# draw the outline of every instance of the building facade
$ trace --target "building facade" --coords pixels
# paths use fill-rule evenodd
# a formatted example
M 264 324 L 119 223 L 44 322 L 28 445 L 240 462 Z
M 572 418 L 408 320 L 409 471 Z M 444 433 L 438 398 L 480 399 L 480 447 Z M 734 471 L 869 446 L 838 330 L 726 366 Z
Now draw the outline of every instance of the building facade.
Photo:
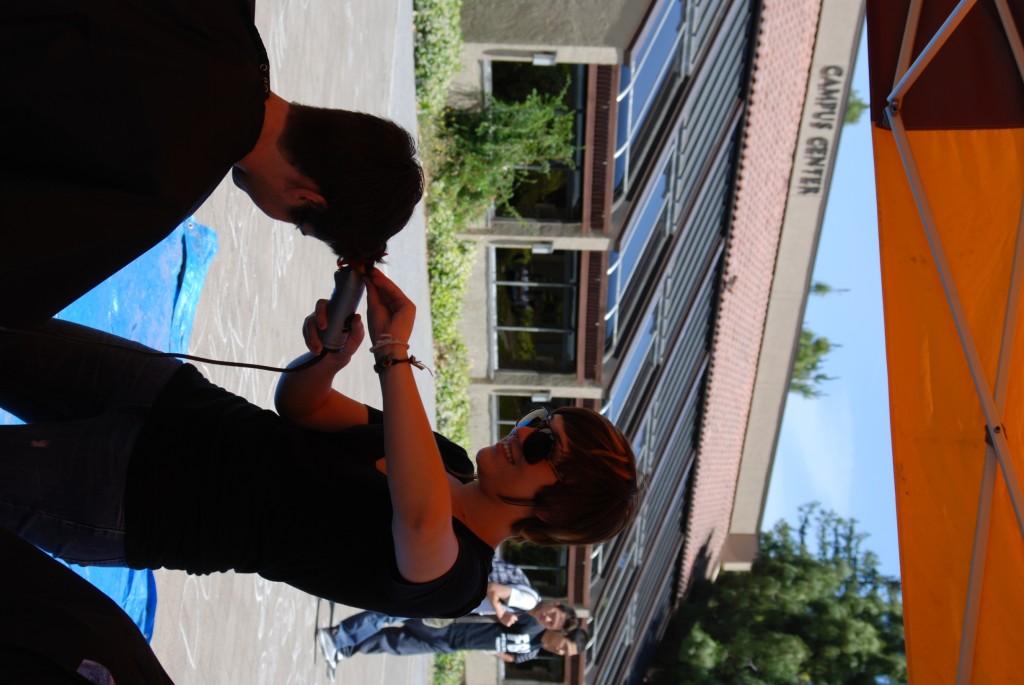
M 769 473 L 763 468 L 746 470 L 746 527 L 730 528 L 757 378 L 801 122 L 823 2 L 570 0 L 554 6 L 540 0 L 466 0 L 463 10 L 464 62 L 454 96 L 466 104 L 483 94 L 512 99 L 532 90 L 564 94 L 564 107 L 575 114 L 576 162 L 529 175 L 511 202 L 515 211 L 497 209 L 462 236 L 475 243 L 476 260 L 466 301 L 463 331 L 472 357 L 472 443 L 492 443 L 533 407 L 575 405 L 600 410 L 627 434 L 635 450 L 644 486 L 642 505 L 633 523 L 617 538 L 602 545 L 547 549 L 507 544 L 502 554 L 525 567 L 542 594 L 583 606 L 590 612 L 591 641 L 584 655 L 571 659 L 545 657 L 515 668 L 470 658 L 466 681 L 625 683 L 639 680 L 677 602 L 694 576 L 714 574 L 722 564 L 748 565 L 757 551 L 748 531 L 751 510 L 758 526 Z M 792 360 L 804 296 L 777 326 L 786 357 Z M 805 294 L 814 251 L 783 266 Z M 786 365 L 780 382 L 771 372 L 758 391 L 782 399 L 789 379 Z M 815 246 L 821 213 L 802 219 L 794 230 Z M 848 38 L 841 89 L 844 95 L 852 56 Z

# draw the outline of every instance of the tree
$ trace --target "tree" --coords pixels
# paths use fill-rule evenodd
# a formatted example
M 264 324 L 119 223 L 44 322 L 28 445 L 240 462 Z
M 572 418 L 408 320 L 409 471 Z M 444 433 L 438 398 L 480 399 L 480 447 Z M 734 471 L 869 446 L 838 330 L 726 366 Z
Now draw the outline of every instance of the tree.
M 846 110 L 844 116 L 844 124 L 850 124 L 857 123 L 860 119 L 863 113 L 869 106 L 867 102 L 862 99 L 855 89 L 851 89 L 848 98 Z
M 879 572 L 877 555 L 861 549 L 866 534 L 857 531 L 855 520 L 842 518 L 814 503 L 801 508 L 796 528 L 781 520 L 771 531 L 762 533 L 760 553 L 750 572 L 722 572 L 715 583 L 698 585 L 675 618 L 661 650 L 661 668 L 652 680 L 663 683 L 727 683 L 775 685 L 796 683 L 873 685 L 906 682 L 900 582 Z
M 804 325 L 800 335 L 789 390 L 806 398 L 814 398 L 822 395 L 820 385 L 826 381 L 835 379 L 825 374 L 821 369 L 826 356 L 838 345 L 832 342 L 826 337 L 817 335 Z M 809 288 L 810 295 L 824 296 L 835 292 L 839 293 L 848 292 L 848 289 L 836 288 L 822 281 L 814 281 Z
M 842 293 L 849 292 L 849 289 L 845 288 L 836 288 L 825 282 L 821 281 L 815 281 L 811 283 L 810 292 L 812 295 L 823 296 L 833 293 Z
M 789 390 L 806 398 L 812 398 L 819 397 L 822 393 L 819 384 L 833 379 L 821 370 L 824 359 L 834 347 L 839 347 L 823 336 L 818 336 L 806 327 L 802 327 L 798 343 L 797 355 L 794 361 L 793 371 Z

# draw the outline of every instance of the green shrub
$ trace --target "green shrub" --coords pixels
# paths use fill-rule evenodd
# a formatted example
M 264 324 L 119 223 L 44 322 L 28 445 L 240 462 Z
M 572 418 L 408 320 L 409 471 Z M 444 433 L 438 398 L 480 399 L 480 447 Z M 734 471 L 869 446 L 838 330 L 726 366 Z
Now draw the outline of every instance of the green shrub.
M 458 227 L 454 222 L 455 209 L 450 201 L 437 200 L 432 197 L 428 201 L 428 225 L 427 242 L 433 340 L 436 368 L 436 402 L 438 430 L 460 445 L 466 445 L 468 441 L 469 398 L 469 357 L 459 331 L 462 309 L 462 300 L 472 263 L 471 246 L 456 237 Z
M 454 195 L 456 210 L 455 222 L 461 226 L 478 219 L 494 204 L 514 213 L 508 205 L 517 183 L 531 173 L 547 174 L 552 161 L 571 163 L 573 155 L 573 115 L 562 108 L 563 94 L 541 95 L 534 91 L 522 101 L 508 102 L 491 98 L 481 108 L 460 110 L 447 109 L 438 135 L 445 139 L 448 153 L 439 168 L 439 173 L 445 180 L 443 191 Z
M 414 0 L 414 50 L 416 87 L 421 116 L 434 117 L 443 110 L 450 81 L 458 71 L 462 44 L 460 25 L 460 12 L 463 0 Z
M 571 139 L 573 118 L 560 110 L 561 95 L 543 96 L 533 93 L 522 102 L 510 103 L 490 99 L 485 107 L 472 110 L 446 110 L 443 119 L 434 121 L 427 162 L 431 178 L 427 194 L 428 235 L 427 240 L 435 357 L 437 366 L 437 429 L 458 443 L 465 444 L 468 437 L 469 402 L 468 391 L 470 361 L 459 331 L 464 293 L 473 264 L 473 245 L 457 238 L 473 221 L 481 219 L 492 205 L 506 206 L 513 193 L 517 180 L 525 176 L 527 166 L 546 171 L 551 161 L 571 161 L 573 150 Z
M 515 104 L 494 99 L 474 111 L 445 109 L 448 86 L 459 67 L 462 41 L 460 26 L 461 0 L 414 0 L 416 88 L 420 111 L 421 153 L 429 182 L 426 194 L 428 262 L 436 366 L 437 429 L 458 443 L 467 444 L 469 403 L 469 357 L 458 330 L 464 293 L 473 264 L 472 246 L 456 237 L 473 221 L 482 218 L 493 204 L 506 207 L 518 180 L 525 175 L 527 165 L 546 171 L 551 160 L 568 161 L 572 156 L 572 116 L 561 111 L 562 94 L 542 96 L 534 92 Z
M 460 685 L 464 682 L 465 670 L 465 660 L 463 654 L 457 652 L 446 654 L 436 654 L 434 662 L 433 685 Z
M 472 263 L 469 249 L 455 238 L 457 230 L 454 224 L 455 207 L 439 191 L 445 181 L 435 178 L 436 160 L 444 158 L 443 141 L 435 138 L 434 131 L 443 111 L 449 84 L 458 68 L 462 43 L 459 18 L 462 0 L 414 0 L 415 56 L 415 73 L 421 137 L 421 153 L 430 183 L 427 192 L 428 267 L 436 367 L 436 400 L 438 429 L 460 444 L 466 444 L 468 435 L 468 355 L 457 330 L 461 312 L 461 297 Z M 435 655 L 433 669 L 433 685 L 463 685 L 466 660 L 461 653 Z

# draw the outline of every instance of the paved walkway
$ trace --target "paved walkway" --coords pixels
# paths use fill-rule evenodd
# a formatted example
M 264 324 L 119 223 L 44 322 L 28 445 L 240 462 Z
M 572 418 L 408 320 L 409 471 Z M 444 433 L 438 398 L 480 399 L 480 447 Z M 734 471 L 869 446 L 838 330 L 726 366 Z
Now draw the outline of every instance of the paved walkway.
M 159 600 L 153 648 L 178 684 L 274 684 L 326 682 L 325 670 L 314 643 L 314 626 L 327 623 L 327 603 L 322 604 L 319 618 L 316 599 L 288 587 L 250 575 L 221 574 L 200 577 L 174 572 L 157 573 Z M 220 246 L 202 295 L 192 339 L 192 348 L 198 355 L 282 365 L 304 350 L 299 326 L 317 298 L 330 296 L 334 261 L 326 247 L 299 234 L 293 227 L 268 220 L 226 180 L 196 215 L 199 221 L 217 230 Z M 286 99 L 319 106 L 342 107 L 388 116 L 410 129 L 415 127 L 411 0 L 259 0 L 256 19 L 270 57 L 272 89 Z M 418 210 L 410 226 L 391 242 L 388 272 L 420 306 L 411 348 L 420 359 L 432 358 L 431 350 L 423 214 Z M 338 683 L 427 683 L 430 661 L 427 657 L 361 657 L 340 664 Z M 204 370 L 213 381 L 265 407 L 271 407 L 275 374 L 211 366 Z M 360 354 L 337 381 L 338 389 L 379 407 L 379 387 L 367 355 Z M 433 385 L 430 375 L 417 374 L 429 414 L 433 416 Z M 184 100 L 182 116 L 202 117 L 203 103 Z M 310 496 L 330 496 L 310 482 Z M 336 618 L 352 612 L 340 606 Z

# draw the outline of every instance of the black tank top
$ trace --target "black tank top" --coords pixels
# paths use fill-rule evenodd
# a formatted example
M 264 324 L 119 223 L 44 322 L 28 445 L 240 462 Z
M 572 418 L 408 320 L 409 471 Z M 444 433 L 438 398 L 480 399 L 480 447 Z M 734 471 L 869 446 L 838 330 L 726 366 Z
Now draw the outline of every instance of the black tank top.
M 347 605 L 405 617 L 460 616 L 475 608 L 484 596 L 494 550 L 455 518 L 452 520 L 460 550 L 456 562 L 446 574 L 428 583 L 411 583 L 402 578 L 396 565 L 391 528 L 392 509 L 386 478 L 374 465 L 385 454 L 380 412 L 371 409 L 371 423 L 332 433 L 303 429 L 208 382 L 190 365 L 184 365 L 164 388 L 153 407 L 132 455 L 126 490 L 126 546 L 128 563 L 134 567 L 179 569 L 198 574 L 230 570 L 253 573 Z M 472 464 L 464 449 L 435 433 L 445 464 L 451 472 L 472 472 Z

